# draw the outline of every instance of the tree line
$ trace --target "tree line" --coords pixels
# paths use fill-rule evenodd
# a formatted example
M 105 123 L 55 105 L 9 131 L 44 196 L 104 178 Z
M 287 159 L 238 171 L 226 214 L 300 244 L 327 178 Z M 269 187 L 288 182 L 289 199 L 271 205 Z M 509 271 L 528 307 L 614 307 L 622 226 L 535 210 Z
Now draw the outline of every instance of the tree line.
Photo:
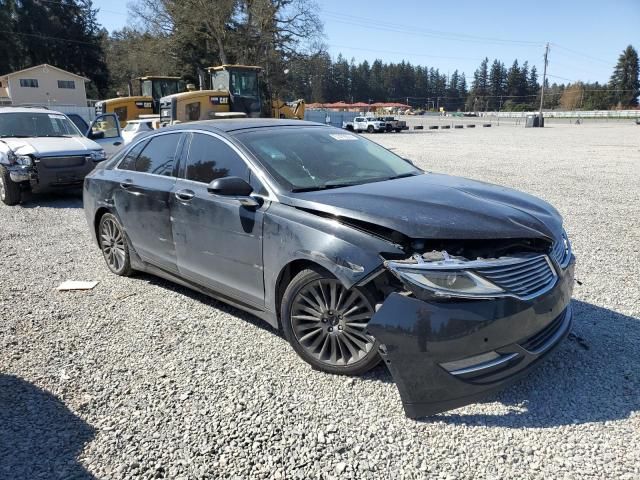
M 95 9 L 91 0 L 0 0 L 0 74 L 43 63 L 48 63 L 90 78 L 88 92 L 89 98 L 104 98 L 126 91 L 129 79 L 150 74 L 178 75 L 195 84 L 206 77 L 206 67 L 227 63 L 236 63 L 262 66 L 268 83 L 273 93 L 284 99 L 304 98 L 308 102 L 366 102 L 389 101 L 407 103 L 415 108 L 454 111 L 531 110 L 539 108 L 541 75 L 535 67 L 516 59 L 510 64 L 484 58 L 470 79 L 462 71 L 444 72 L 434 66 L 414 65 L 408 62 L 388 63 L 381 60 L 356 62 L 339 55 L 333 60 L 323 41 L 323 26 L 318 16 L 319 7 L 314 0 L 150 0 L 134 0 L 130 7 L 132 26 L 109 33 L 97 22 Z M 609 82 L 604 84 L 578 82 L 545 84 L 544 108 L 587 109 L 604 109 L 637 105 L 640 87 L 637 51 L 630 44 L 621 54 Z
M 107 33 L 99 24 L 96 17 L 97 11 L 90 0 L 41 1 L 35 0 L 0 0 L 0 74 L 4 74 L 44 63 L 50 64 L 89 78 L 93 81 L 87 85 L 87 94 L 94 98 L 108 92 L 109 86 L 109 74 L 101 44 Z

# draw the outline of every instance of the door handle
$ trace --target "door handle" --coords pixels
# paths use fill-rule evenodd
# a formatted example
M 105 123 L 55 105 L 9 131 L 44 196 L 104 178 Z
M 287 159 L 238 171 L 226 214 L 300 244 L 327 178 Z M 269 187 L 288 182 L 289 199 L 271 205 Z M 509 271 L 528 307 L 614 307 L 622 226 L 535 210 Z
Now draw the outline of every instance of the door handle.
M 115 146 L 120 146 L 122 143 L 123 142 L 117 141 L 112 144 Z
M 125 179 L 124 181 L 120 183 L 120 187 L 126 190 L 134 186 L 133 181 L 130 179 Z
M 174 194 L 176 198 L 182 201 L 188 202 L 188 201 L 192 200 L 196 193 L 192 191 L 187 189 L 183 189 L 185 190 L 180 190 L 175 192 L 175 194 Z

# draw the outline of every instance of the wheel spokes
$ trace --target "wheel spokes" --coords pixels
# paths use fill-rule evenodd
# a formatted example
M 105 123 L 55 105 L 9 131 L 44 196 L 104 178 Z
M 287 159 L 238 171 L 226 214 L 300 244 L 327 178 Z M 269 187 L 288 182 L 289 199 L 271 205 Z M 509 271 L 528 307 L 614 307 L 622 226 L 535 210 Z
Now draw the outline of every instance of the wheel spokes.
M 114 270 L 120 270 L 125 263 L 126 259 L 126 253 L 123 234 L 118 225 L 111 219 L 106 219 L 102 225 L 100 236 L 103 253 L 108 264 Z
M 329 365 L 342 366 L 352 364 L 361 360 L 373 347 L 374 339 L 364 333 L 368 320 L 373 316 L 374 310 L 367 298 L 359 290 L 347 290 L 337 279 L 321 279 L 310 283 L 301 289 L 294 299 L 291 309 L 291 323 L 295 335 L 299 342 L 314 358 Z

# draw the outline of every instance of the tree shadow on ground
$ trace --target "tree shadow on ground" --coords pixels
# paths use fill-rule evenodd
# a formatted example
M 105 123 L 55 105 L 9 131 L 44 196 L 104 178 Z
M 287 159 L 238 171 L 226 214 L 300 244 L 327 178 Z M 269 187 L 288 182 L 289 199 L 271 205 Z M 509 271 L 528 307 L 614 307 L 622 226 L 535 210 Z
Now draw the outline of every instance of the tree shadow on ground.
M 149 283 L 150 284 L 171 290 L 186 296 L 192 299 L 229 314 L 268 332 L 276 335 L 284 339 L 282 332 L 278 329 L 273 328 L 269 323 L 252 314 L 209 296 L 199 292 L 154 275 L 145 273 L 139 273 L 136 277 Z
M 491 414 L 474 413 L 466 414 L 456 410 L 421 420 L 427 422 L 442 421 L 446 423 L 482 426 L 546 428 L 558 426 L 625 419 L 635 412 L 640 411 L 640 318 L 631 317 L 614 311 L 581 301 L 573 301 L 574 319 L 571 335 L 540 366 L 519 382 L 496 394 L 490 396 L 482 403 L 501 402 L 505 407 L 501 413 Z
M 35 194 L 27 192 L 23 194 L 23 198 L 20 207 L 28 209 L 39 208 L 72 209 L 70 208 L 83 208 L 82 190 L 69 190 L 71 191 Z
M 78 462 L 77 457 L 86 443 L 94 437 L 95 430 L 72 412 L 55 396 L 15 376 L 0 374 L 0 478 L 13 479 L 68 479 L 87 480 L 95 478 Z
M 574 318 L 571 335 L 532 372 L 516 383 L 477 402 L 485 404 L 497 402 L 503 405 L 500 413 L 493 414 L 471 413 L 461 413 L 465 407 L 418 420 L 430 423 L 439 421 L 454 424 L 519 428 L 524 427 L 548 427 L 623 419 L 640 410 L 640 319 L 588 303 L 573 300 Z M 173 290 L 246 321 L 285 340 L 281 332 L 256 316 L 189 289 L 151 275 L 143 274 L 139 277 L 152 284 Z M 382 362 L 371 371 L 361 376 L 361 380 L 393 383 L 393 377 Z

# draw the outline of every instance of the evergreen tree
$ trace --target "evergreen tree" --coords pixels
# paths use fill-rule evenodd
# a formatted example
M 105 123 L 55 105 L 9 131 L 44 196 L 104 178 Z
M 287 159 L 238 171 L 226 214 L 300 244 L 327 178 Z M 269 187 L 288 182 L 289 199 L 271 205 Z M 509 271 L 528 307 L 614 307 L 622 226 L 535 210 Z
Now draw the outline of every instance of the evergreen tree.
M 637 52 L 633 46 L 629 45 L 619 57 L 618 61 L 610 81 L 611 87 L 616 90 L 616 103 L 622 106 L 638 106 L 638 96 L 640 93 L 640 69 Z
M 487 95 L 489 94 L 488 83 L 488 58 L 485 58 L 481 63 L 478 69 L 474 72 L 474 76 L 472 84 L 472 87 L 469 98 L 470 102 L 467 102 L 467 107 L 469 110 L 469 106 L 474 110 L 487 110 L 488 107 L 487 102 Z
M 503 63 L 496 59 L 492 64 L 489 75 L 489 90 L 490 94 L 489 105 L 489 110 L 500 110 L 502 107 L 503 97 L 506 93 L 506 70 Z
M 513 102 L 516 102 L 522 98 L 519 98 L 522 93 L 520 89 L 521 85 L 521 73 L 517 59 L 516 58 L 507 73 L 506 84 L 506 92 L 507 94 Z
M 527 93 L 530 97 L 534 95 L 538 95 L 539 85 L 538 80 L 537 70 L 535 66 L 532 66 L 530 71 L 529 76 L 527 83 Z
M 88 87 L 90 97 L 105 93 L 108 85 L 108 74 L 102 46 L 105 33 L 101 28 L 96 19 L 97 10 L 93 8 L 92 0 L 73 0 L 44 2 L 33 0 L 0 0 L 0 73 L 7 73 L 45 63 L 90 78 L 94 83 Z
M 459 83 L 458 84 L 458 88 L 459 98 L 461 99 L 461 103 L 460 107 L 463 108 L 464 106 L 463 101 L 467 98 L 468 94 L 466 78 L 466 77 L 463 71 L 460 77 Z

